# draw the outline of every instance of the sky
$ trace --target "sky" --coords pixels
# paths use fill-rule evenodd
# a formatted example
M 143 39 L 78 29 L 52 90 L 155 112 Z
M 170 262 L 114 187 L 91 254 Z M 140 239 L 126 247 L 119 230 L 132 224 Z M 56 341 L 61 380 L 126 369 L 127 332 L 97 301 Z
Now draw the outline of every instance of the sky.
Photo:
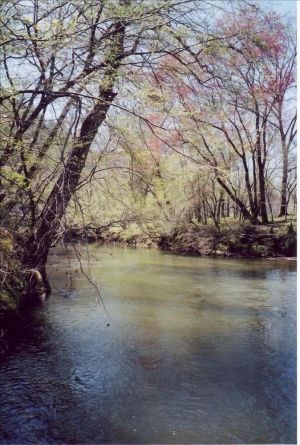
M 274 10 L 281 14 L 287 14 L 289 15 L 291 19 L 296 19 L 297 0 L 259 0 L 259 3 L 263 6 Z

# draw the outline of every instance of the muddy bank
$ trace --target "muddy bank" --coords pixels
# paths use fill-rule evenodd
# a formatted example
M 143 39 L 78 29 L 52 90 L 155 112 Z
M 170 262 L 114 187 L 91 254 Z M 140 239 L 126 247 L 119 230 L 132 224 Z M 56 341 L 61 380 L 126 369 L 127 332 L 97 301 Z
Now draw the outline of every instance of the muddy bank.
M 66 230 L 64 234 L 63 241 L 66 243 L 92 243 L 96 242 L 100 244 L 107 244 L 124 245 L 135 247 L 157 247 L 160 237 L 158 236 L 154 239 L 147 233 L 143 233 L 140 231 L 131 231 L 126 228 L 105 228 L 73 227 Z
M 170 234 L 162 235 L 158 245 L 160 249 L 171 251 L 180 254 L 206 255 L 227 256 L 257 258 L 282 257 L 295 257 L 297 249 L 297 238 L 295 228 L 291 225 L 282 227 L 274 225 L 266 226 L 256 226 L 249 224 L 243 224 L 239 223 L 218 228 L 210 226 L 197 226 L 192 224 L 180 226 L 172 230 Z
M 69 243 L 84 242 L 96 242 L 103 244 L 125 245 L 135 247 L 156 247 L 179 254 L 189 254 L 203 256 L 211 255 L 255 258 L 290 257 L 294 258 L 296 254 L 297 239 L 295 227 L 292 223 L 275 223 L 268 225 L 253 225 L 248 223 L 232 222 L 219 227 L 209 226 L 202 226 L 191 223 L 187 223 L 177 226 L 165 233 L 150 234 L 139 231 L 133 232 L 127 229 L 117 228 L 107 230 L 91 228 L 73 228 L 66 231 L 64 237 L 64 241 Z

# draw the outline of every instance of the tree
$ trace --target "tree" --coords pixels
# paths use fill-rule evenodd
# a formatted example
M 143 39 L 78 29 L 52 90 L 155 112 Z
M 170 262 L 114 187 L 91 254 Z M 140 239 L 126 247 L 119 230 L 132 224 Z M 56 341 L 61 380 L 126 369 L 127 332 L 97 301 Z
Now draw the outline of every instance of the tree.
M 56 234 L 67 207 L 78 186 L 81 175 L 94 140 L 116 96 L 115 89 L 121 84 L 121 80 L 135 70 L 149 70 L 161 54 L 178 50 L 178 44 L 173 40 L 165 41 L 164 37 L 171 28 L 179 28 L 181 18 L 190 14 L 193 1 L 180 0 L 164 1 L 158 5 L 150 0 L 143 1 L 127 0 L 78 3 L 63 1 L 53 6 L 46 0 L 22 3 L 12 0 L 2 7 L 2 49 L 5 80 L 0 100 L 10 118 L 0 159 L 1 173 L 4 182 L 13 181 L 18 188 L 17 198 L 12 202 L 4 188 L 1 197 L 4 208 L 9 204 L 9 208 L 17 213 L 23 205 L 28 223 L 26 236 L 23 232 L 24 252 L 22 263 L 26 269 L 37 270 L 41 273 L 46 292 L 50 291 L 45 266 L 49 249 L 56 238 Z M 37 198 L 34 190 L 41 168 L 40 163 L 47 160 L 54 140 L 58 135 L 64 121 L 74 119 L 71 132 L 65 132 L 65 140 L 58 164 L 49 173 L 43 188 L 43 199 Z M 57 114 L 56 124 L 48 128 L 48 137 L 44 141 L 44 133 L 50 119 Z M 17 79 L 17 69 L 21 63 L 24 76 Z
M 283 158 L 282 190 L 281 194 L 283 201 L 287 180 L 287 133 L 289 133 L 291 144 L 295 136 L 295 116 L 285 126 L 285 131 L 280 123 L 274 124 L 273 119 L 275 113 L 277 121 L 283 104 L 287 104 L 288 95 L 293 83 L 294 54 L 292 50 L 293 44 L 286 26 L 275 13 L 264 13 L 258 8 L 250 6 L 243 6 L 229 14 L 225 13 L 205 40 L 205 44 L 190 46 L 180 35 L 179 39 L 186 50 L 172 59 L 163 67 L 161 76 L 171 77 L 175 83 L 178 100 L 182 105 L 186 115 L 184 119 L 180 118 L 178 125 L 181 141 L 188 146 L 207 163 L 208 168 L 214 169 L 216 179 L 230 197 L 238 206 L 244 217 L 256 223 L 260 217 L 262 223 L 268 223 L 266 179 L 266 164 L 273 154 L 276 137 L 280 136 Z M 247 198 L 238 196 L 240 189 L 240 182 L 235 186 L 230 175 L 232 155 L 236 166 L 240 163 L 244 174 L 244 181 Z M 194 136 L 188 137 L 187 127 Z M 239 23 L 238 31 L 235 23 Z

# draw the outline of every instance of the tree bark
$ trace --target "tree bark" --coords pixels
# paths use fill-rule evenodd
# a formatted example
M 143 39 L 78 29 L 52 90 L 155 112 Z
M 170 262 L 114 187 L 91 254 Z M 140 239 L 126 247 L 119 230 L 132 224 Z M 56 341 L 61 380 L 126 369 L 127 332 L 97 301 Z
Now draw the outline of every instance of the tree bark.
M 280 208 L 279 217 L 286 216 L 287 214 L 287 192 L 288 170 L 288 146 L 286 140 L 286 136 L 284 131 L 283 126 L 281 111 L 281 107 L 280 106 L 279 115 L 279 128 L 281 141 L 282 155 L 282 170 L 281 193 L 281 201 Z
M 263 224 L 268 224 L 267 201 L 266 197 L 265 174 L 265 154 L 263 157 L 262 149 L 262 145 L 261 130 L 264 132 L 266 131 L 265 124 L 266 126 L 266 120 L 263 124 L 263 126 L 261 129 L 260 123 L 260 116 L 258 106 L 255 102 L 256 114 L 256 152 L 258 171 L 259 195 L 259 206 L 261 218 Z
M 259 200 L 261 219 L 261 220 L 263 224 L 267 224 L 268 222 L 267 204 L 266 199 L 265 177 L 264 172 L 264 163 L 261 158 L 260 154 L 258 154 L 258 171 L 259 187 L 260 191 Z
M 286 216 L 287 214 L 287 190 L 288 170 L 288 152 L 286 144 L 282 144 L 282 155 L 283 153 L 282 159 L 283 163 L 282 168 L 282 173 L 281 192 L 281 201 L 280 208 L 279 217 Z

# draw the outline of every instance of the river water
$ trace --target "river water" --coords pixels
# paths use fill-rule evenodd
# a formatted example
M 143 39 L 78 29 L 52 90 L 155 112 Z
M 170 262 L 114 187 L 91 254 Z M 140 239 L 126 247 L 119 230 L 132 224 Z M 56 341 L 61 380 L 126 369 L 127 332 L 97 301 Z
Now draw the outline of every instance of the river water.
M 235 443 L 296 443 L 296 265 L 288 261 L 220 259 L 176 256 L 154 250 L 89 246 L 89 262 L 84 246 L 78 251 L 83 267 L 97 283 L 106 307 L 106 313 L 94 286 L 82 275 L 73 254 L 65 255 L 61 247 L 51 253 L 49 268 L 53 292 L 44 307 L 36 309 L 23 325 L 20 338 L 10 345 L 1 359 L 0 378 L 1 421 L 0 426 L 0 443 L 79 444 L 122 443 Z

